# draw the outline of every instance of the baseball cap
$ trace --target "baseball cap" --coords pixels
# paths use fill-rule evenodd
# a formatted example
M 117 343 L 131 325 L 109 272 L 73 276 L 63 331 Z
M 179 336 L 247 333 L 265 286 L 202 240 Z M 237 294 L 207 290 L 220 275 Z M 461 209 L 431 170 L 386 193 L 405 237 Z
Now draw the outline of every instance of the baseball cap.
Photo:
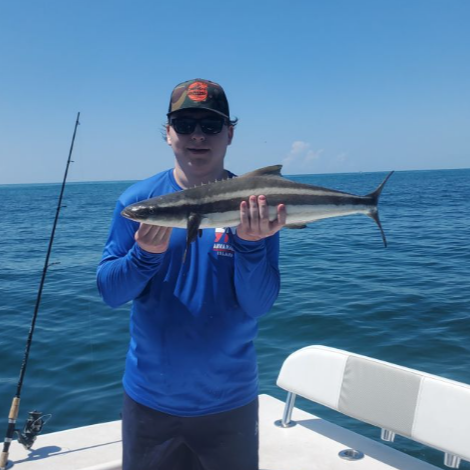
M 217 83 L 202 79 L 193 79 L 179 84 L 172 91 L 169 107 L 168 115 L 177 111 L 185 109 L 203 109 L 211 111 L 230 119 L 229 106 L 225 93 L 222 87 Z

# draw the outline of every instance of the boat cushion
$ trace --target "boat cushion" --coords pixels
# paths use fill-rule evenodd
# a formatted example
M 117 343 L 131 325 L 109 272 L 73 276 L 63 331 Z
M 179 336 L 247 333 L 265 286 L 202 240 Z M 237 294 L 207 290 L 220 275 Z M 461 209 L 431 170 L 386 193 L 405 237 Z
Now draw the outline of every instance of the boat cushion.
M 434 375 L 341 350 L 322 346 L 309 346 L 293 353 L 284 362 L 276 384 L 283 389 L 331 408 L 349 416 L 393 432 L 466 460 L 470 460 L 470 386 Z
M 423 377 L 420 389 L 420 394 L 416 411 L 412 434 L 413 439 L 438 449 L 458 456 L 466 460 L 470 460 L 470 386 L 440 378 Z
M 411 437 L 415 410 L 417 401 L 420 383 L 420 376 L 400 369 L 359 357 L 349 356 L 347 362 L 343 379 L 338 407 L 339 411 L 345 414 L 369 423 L 387 423 L 387 429 L 404 436 Z

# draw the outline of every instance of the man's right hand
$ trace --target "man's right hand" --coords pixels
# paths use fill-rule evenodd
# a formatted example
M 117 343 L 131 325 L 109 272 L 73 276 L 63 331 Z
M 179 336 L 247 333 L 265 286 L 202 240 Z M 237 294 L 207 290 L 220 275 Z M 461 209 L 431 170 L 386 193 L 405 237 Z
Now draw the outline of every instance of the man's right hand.
M 168 247 L 172 230 L 172 228 L 146 224 L 141 223 L 139 228 L 135 234 L 135 240 L 141 249 L 151 253 L 162 253 L 166 251 Z

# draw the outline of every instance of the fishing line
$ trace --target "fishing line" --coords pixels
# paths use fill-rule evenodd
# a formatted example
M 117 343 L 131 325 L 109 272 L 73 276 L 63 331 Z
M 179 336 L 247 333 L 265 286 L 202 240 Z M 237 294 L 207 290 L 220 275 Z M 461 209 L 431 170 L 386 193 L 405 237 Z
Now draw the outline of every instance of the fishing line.
M 16 423 L 19 411 L 21 393 L 32 341 L 44 285 L 48 267 L 50 266 L 49 261 L 60 211 L 69 168 L 73 151 L 77 128 L 79 124 L 80 112 L 78 112 L 76 120 L 72 139 L 61 189 L 51 234 L 39 288 L 33 316 L 27 341 L 18 381 L 17 390 L 12 402 L 8 420 L 8 425 L 3 446 L 3 450 L 0 456 L 0 470 L 6 470 L 8 459 L 10 445 L 13 439 L 14 432 L 17 432 L 19 441 L 28 449 L 33 445 L 37 435 L 41 432 L 42 428 L 46 421 L 40 412 L 34 411 L 29 413 L 29 417 L 22 432 L 16 429 Z

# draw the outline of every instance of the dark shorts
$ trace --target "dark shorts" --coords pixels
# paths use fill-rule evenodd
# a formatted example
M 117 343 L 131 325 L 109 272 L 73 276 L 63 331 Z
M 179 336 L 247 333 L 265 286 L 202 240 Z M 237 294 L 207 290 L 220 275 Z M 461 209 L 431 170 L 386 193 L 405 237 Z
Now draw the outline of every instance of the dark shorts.
M 163 413 L 139 404 L 124 393 L 122 420 L 123 454 L 123 470 L 258 470 L 258 399 L 240 408 L 226 412 L 196 417 L 179 417 Z

